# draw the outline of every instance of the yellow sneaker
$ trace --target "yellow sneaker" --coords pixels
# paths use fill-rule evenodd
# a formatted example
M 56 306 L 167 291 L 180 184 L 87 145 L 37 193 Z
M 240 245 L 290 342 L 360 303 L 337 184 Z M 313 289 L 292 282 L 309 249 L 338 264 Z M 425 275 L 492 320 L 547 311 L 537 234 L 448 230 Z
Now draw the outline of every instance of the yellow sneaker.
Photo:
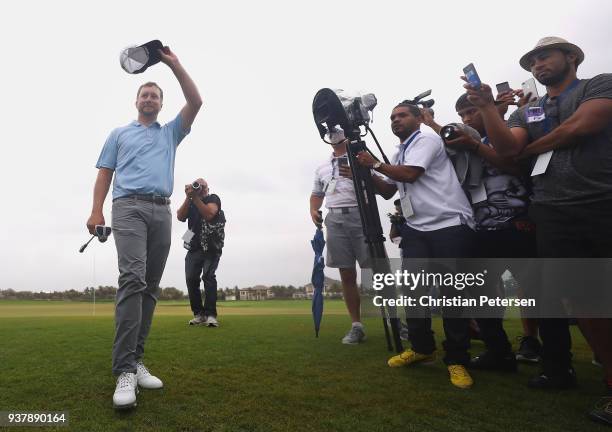
M 448 369 L 450 376 L 451 383 L 457 387 L 465 389 L 470 388 L 473 384 L 473 380 L 463 365 L 449 365 Z
M 421 354 L 414 351 L 410 349 L 406 349 L 405 351 L 398 355 L 391 357 L 388 361 L 389 367 L 400 367 L 409 365 L 413 363 L 432 363 L 435 359 L 435 352 L 428 354 Z

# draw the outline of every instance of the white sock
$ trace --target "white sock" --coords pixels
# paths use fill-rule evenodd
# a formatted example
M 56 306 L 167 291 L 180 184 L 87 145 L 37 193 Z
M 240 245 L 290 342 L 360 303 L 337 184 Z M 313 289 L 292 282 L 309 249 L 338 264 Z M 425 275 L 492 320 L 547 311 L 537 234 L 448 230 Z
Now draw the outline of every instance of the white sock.
M 363 326 L 361 322 L 353 322 L 352 324 L 352 328 L 353 327 L 363 328 Z

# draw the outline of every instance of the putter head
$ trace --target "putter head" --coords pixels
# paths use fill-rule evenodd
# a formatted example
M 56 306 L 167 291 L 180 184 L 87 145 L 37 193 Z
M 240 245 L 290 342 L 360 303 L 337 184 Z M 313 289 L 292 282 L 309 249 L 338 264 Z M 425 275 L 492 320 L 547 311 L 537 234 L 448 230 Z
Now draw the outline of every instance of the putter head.
M 110 235 L 112 230 L 111 227 L 109 227 L 102 225 L 96 225 L 95 228 L 95 236 L 99 238 L 97 239 L 101 242 L 105 242 L 108 238 Z

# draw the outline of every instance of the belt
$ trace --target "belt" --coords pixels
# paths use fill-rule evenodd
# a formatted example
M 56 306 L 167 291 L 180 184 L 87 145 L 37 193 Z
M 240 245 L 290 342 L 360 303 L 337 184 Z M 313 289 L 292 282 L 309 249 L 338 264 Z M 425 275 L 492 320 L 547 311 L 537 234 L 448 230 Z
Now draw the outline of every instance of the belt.
M 132 199 L 145 201 L 150 202 L 161 205 L 169 205 L 171 201 L 166 197 L 155 195 L 144 195 L 134 194 L 136 195 L 131 195 L 118 198 L 117 197 L 114 201 L 118 199 Z
M 353 212 L 358 211 L 358 207 L 339 207 L 337 208 L 330 208 L 328 209 L 330 213 L 343 214 L 347 214 Z

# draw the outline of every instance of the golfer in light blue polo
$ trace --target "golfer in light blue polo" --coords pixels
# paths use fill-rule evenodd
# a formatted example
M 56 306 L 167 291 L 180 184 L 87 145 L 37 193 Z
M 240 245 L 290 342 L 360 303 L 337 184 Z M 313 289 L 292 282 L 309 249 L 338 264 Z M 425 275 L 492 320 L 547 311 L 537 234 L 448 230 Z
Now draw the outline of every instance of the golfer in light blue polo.
M 114 408 L 123 409 L 135 407 L 137 387 L 152 389 L 163 388 L 162 381 L 150 373 L 143 363 L 144 346 L 150 327 L 159 292 L 159 286 L 171 243 L 171 214 L 169 197 L 173 190 L 175 154 L 179 144 L 188 133 L 202 103 L 197 87 L 171 50 L 167 46 L 160 51 L 161 61 L 167 65 L 178 79 L 187 103 L 172 121 L 162 126 L 156 121 L 163 104 L 163 92 L 157 84 L 152 82 L 145 83 L 138 89 L 136 103 L 139 118 L 128 125 L 112 131 L 103 148 L 96 166 L 99 170 L 94 189 L 93 208 L 86 225 L 92 235 L 95 225 L 104 225 L 103 205 L 114 174 L 112 216 L 112 228 L 118 255 L 119 275 L 119 286 L 116 298 L 115 321 L 115 336 L 112 354 L 113 373 L 118 377 L 113 402 Z

